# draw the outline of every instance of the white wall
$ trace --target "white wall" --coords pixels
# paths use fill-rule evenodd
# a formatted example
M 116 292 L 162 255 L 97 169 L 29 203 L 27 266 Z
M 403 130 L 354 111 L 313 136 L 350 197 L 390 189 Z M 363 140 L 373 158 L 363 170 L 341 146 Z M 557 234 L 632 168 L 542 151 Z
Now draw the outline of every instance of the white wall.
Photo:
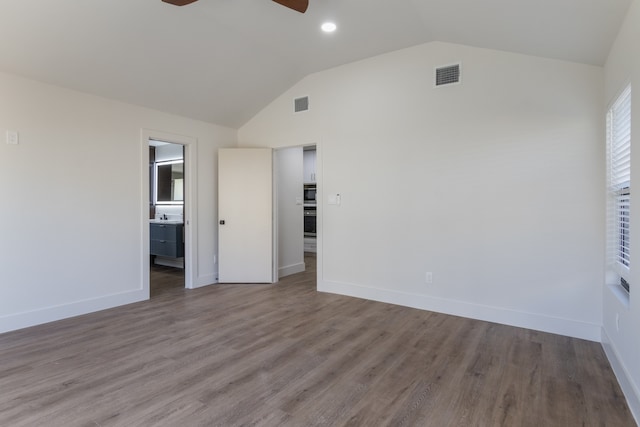
M 640 241 L 640 211 L 636 202 L 637 198 L 633 196 L 631 210 L 631 254 L 630 277 L 631 291 L 628 302 L 621 298 L 609 287 L 604 287 L 603 332 L 603 344 L 636 419 L 640 421 L 640 341 L 639 337 L 640 315 L 640 302 L 638 295 L 640 284 L 640 260 L 637 248 Z M 640 44 L 640 2 L 635 0 L 631 6 L 624 24 L 612 49 L 605 66 L 605 106 L 609 105 L 630 82 L 632 86 L 632 127 L 631 131 L 632 145 L 631 157 L 632 169 L 632 189 L 640 189 L 640 151 L 638 143 L 640 139 Z M 616 316 L 619 316 L 619 329 L 616 325 Z
M 5 74 L 0 74 L 0 191 L 3 201 L 0 210 L 0 332 L 148 298 L 148 288 L 143 288 L 142 267 L 149 259 L 143 259 L 141 238 L 148 211 L 142 197 L 149 169 L 141 167 L 146 148 L 141 139 L 142 128 L 197 138 L 197 211 L 198 231 L 196 280 L 201 284 L 212 283 L 215 278 L 214 256 L 217 252 L 215 219 L 217 147 L 235 145 L 237 135 L 235 130 L 121 103 Z M 4 141 L 5 130 L 17 130 L 20 134 L 20 145 L 6 145 Z
M 276 170 L 276 186 L 278 209 L 278 256 L 279 278 L 305 270 L 303 243 L 303 207 L 302 203 L 303 193 L 303 147 L 293 147 L 274 151 Z
M 319 289 L 600 341 L 604 244 L 604 162 L 602 90 L 603 70 L 596 67 L 444 43 L 430 43 L 386 54 L 308 76 L 266 108 L 239 131 L 239 145 L 281 146 L 317 142 L 319 150 Z M 463 84 L 434 89 L 434 67 L 462 61 Z M 309 94 L 311 111 L 293 115 L 293 98 Z M 327 196 L 340 192 L 342 205 L 327 205 Z M 425 285 L 425 272 L 433 272 L 433 284 Z

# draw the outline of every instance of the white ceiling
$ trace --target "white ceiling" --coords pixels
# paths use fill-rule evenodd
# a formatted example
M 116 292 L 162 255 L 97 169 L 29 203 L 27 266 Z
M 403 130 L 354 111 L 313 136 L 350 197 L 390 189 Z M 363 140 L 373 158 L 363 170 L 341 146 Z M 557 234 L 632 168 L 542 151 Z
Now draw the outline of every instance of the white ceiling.
M 0 70 L 126 102 L 236 128 L 242 125 L 280 94 L 308 74 L 389 51 L 437 40 L 598 65 L 602 65 L 627 10 L 631 0 L 311 0 L 307 13 L 299 14 L 268 0 L 201 0 L 185 7 L 175 7 L 156 0 L 0 0 Z M 328 18 L 338 23 L 338 31 L 329 35 L 320 32 L 319 25 Z

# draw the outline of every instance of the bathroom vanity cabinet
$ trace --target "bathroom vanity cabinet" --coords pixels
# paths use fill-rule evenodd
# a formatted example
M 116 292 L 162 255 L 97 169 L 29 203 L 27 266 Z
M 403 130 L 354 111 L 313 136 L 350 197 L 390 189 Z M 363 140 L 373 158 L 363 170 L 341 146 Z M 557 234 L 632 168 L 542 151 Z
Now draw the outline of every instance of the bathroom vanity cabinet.
M 176 223 L 152 223 L 150 225 L 150 254 L 164 257 L 175 258 L 180 258 L 184 256 L 184 244 L 183 235 L 184 225 Z

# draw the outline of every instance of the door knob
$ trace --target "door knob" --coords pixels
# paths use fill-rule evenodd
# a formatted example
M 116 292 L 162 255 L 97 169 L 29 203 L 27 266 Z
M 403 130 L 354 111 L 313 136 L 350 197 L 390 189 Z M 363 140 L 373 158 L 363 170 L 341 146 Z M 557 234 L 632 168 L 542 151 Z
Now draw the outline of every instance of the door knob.
M 220 225 L 224 225 L 225 224 L 225 220 L 220 220 L 219 223 Z

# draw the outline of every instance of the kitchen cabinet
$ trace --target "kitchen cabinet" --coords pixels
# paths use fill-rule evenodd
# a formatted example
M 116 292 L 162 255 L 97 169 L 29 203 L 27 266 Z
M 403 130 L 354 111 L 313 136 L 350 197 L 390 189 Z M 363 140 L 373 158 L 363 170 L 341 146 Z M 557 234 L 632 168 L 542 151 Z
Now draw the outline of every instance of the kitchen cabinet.
M 180 258 L 184 256 L 184 244 L 183 235 L 184 225 L 176 223 L 150 223 L 150 254 L 160 256 L 172 258 Z
M 315 149 L 311 150 L 303 150 L 303 167 L 304 183 L 316 183 L 316 162 L 317 158 Z

